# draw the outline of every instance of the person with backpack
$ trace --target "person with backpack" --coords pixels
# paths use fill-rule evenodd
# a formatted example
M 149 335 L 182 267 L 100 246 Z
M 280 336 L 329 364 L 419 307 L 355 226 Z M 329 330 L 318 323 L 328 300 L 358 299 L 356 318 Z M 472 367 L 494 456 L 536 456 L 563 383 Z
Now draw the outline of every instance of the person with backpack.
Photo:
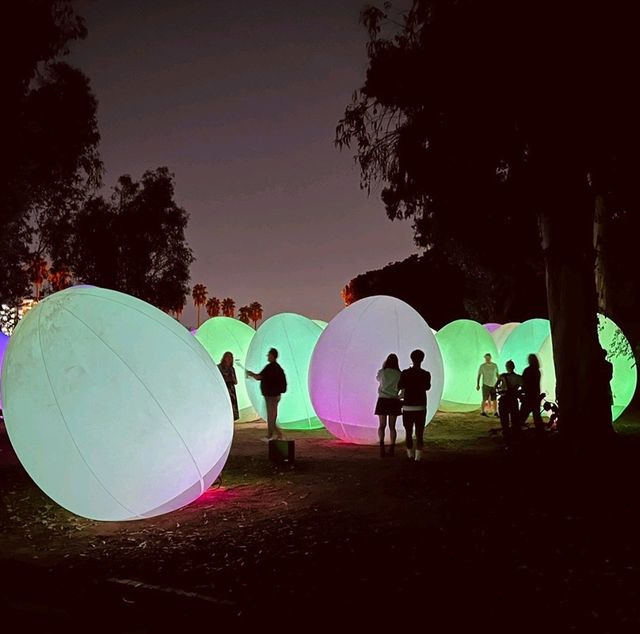
M 282 441 L 283 437 L 282 429 L 277 424 L 278 406 L 282 394 L 286 392 L 287 386 L 286 376 L 282 368 L 277 362 L 278 356 L 278 350 L 272 347 L 267 354 L 268 363 L 260 373 L 255 373 L 249 370 L 246 371 L 247 377 L 260 381 L 261 392 L 265 400 L 267 415 L 267 440 L 269 441 L 277 439 Z

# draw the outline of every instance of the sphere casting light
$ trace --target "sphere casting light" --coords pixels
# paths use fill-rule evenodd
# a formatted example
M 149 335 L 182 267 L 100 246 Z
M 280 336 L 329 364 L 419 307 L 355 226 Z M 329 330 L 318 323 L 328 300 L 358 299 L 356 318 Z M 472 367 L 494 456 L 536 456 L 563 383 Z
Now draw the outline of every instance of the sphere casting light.
M 180 508 L 197 498 L 215 480 L 225 464 L 233 434 L 231 403 L 222 377 L 203 347 L 181 325 L 160 310 L 140 300 L 118 292 L 93 287 L 67 289 L 45 298 L 20 322 L 10 341 L 3 369 L 2 388 L 8 434 L 20 461 L 39 487 L 59 504 L 78 515 L 99 520 L 129 520 L 155 516 Z

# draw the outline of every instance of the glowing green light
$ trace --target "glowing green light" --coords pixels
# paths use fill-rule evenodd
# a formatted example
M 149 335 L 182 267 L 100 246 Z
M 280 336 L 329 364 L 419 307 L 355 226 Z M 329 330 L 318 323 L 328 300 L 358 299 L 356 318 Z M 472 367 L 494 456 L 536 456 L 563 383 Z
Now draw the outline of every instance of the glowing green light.
M 507 339 L 511 334 L 520 324 L 520 322 L 510 322 L 500 326 L 491 333 L 491 335 L 494 341 L 499 354 L 500 354 L 505 343 Z
M 322 428 L 322 424 L 316 415 L 310 400 L 308 381 L 309 366 L 312 352 L 322 332 L 321 328 L 310 319 L 293 313 L 281 313 L 266 320 L 259 328 L 250 344 L 246 359 L 246 369 L 259 373 L 267 363 L 267 354 L 270 348 L 276 348 L 279 353 L 278 361 L 285 373 L 288 385 L 287 392 L 282 395 L 278 410 L 278 424 L 285 429 L 296 430 L 305 430 Z M 253 406 L 263 419 L 267 418 L 264 398 L 261 393 L 259 381 L 247 377 L 246 382 L 248 394 Z
M 325 329 L 328 324 L 328 322 L 318 319 L 313 319 L 312 321 L 316 324 L 323 330 Z
M 481 324 L 470 320 L 462 319 L 451 322 L 438 331 L 435 336 L 441 351 L 444 367 L 444 386 L 440 410 L 451 412 L 467 412 L 480 409 L 481 394 L 476 388 L 476 380 L 479 366 L 484 362 L 484 355 L 488 353 L 492 355 L 493 361 L 497 362 L 498 352 L 492 336 Z
M 500 372 L 504 372 L 504 364 L 509 360 L 514 361 L 516 373 L 521 374 L 528 365 L 528 354 L 534 354 L 539 355 L 541 349 L 545 341 L 550 334 L 550 324 L 548 319 L 529 319 L 515 327 L 505 341 L 500 354 Z
M 196 339 L 202 344 L 216 364 L 220 363 L 224 353 L 228 351 L 233 354 L 238 382 L 236 386 L 236 393 L 241 422 L 256 419 L 258 415 L 251 404 L 244 380 L 244 365 L 249 346 L 256 331 L 248 325 L 236 319 L 222 316 L 218 316 L 209 319 L 198 329 L 195 335 Z

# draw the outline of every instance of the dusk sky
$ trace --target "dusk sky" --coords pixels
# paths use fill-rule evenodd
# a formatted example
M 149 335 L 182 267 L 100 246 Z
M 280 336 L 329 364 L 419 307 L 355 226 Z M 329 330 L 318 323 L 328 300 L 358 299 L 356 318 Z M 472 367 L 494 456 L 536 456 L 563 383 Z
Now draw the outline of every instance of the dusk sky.
M 328 320 L 342 307 L 339 291 L 355 275 L 404 258 L 415 251 L 410 224 L 388 221 L 377 191 L 369 197 L 359 189 L 359 174 L 349 151 L 340 153 L 333 147 L 334 128 L 355 88 L 361 86 L 366 66 L 366 34 L 358 19 L 363 0 L 289 1 L 248 0 L 244 2 L 86 0 L 77 3 L 78 11 L 85 17 L 89 33 L 87 39 L 74 45 L 71 60 L 89 76 L 99 102 L 102 157 L 106 168 L 105 185 L 110 187 L 123 172 L 139 178 L 144 170 L 166 165 L 175 174 L 177 202 L 191 214 L 187 237 L 197 259 L 191 269 L 191 283 L 205 283 L 211 296 L 235 298 L 238 307 L 254 300 L 262 301 L 266 316 L 288 310 Z M 195 320 L 191 298 L 183 319 L 188 324 Z

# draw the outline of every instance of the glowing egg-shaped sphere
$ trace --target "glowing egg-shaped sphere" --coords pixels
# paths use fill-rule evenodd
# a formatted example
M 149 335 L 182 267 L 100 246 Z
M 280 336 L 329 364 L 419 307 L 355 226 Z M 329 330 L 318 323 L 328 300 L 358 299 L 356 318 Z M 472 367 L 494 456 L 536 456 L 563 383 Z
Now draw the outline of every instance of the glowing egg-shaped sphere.
M 497 363 L 498 357 L 496 346 L 489 332 L 480 323 L 467 319 L 459 319 L 448 324 L 438 331 L 435 337 L 440 349 L 444 366 L 444 384 L 440 409 L 447 412 L 468 412 L 479 409 L 481 395 L 476 388 L 478 369 L 483 362 L 485 353 L 491 354 L 493 361 Z
M 318 319 L 313 319 L 312 321 L 316 324 L 323 330 L 325 329 L 328 324 L 328 322 Z
M 221 375 L 204 348 L 180 324 L 160 310 L 140 300 L 118 292 L 93 287 L 67 289 L 44 298 L 20 321 L 9 343 L 3 368 L 2 389 L 6 427 L 15 451 L 25 469 L 43 491 L 62 506 L 79 515 L 98 520 L 127 520 L 151 517 L 177 509 L 196 499 L 213 483 L 225 464 L 233 434 L 231 403 Z
M 1 373 L 5 352 L 9 342 L 9 337 L 0 331 L 0 409 L 2 408 L 1 389 Z
M 636 391 L 638 378 L 636 364 L 632 349 L 627 339 L 620 328 L 609 318 L 599 313 L 598 318 L 598 334 L 601 347 L 607 351 L 607 358 L 613 365 L 613 377 L 611 383 L 611 389 L 613 398 L 612 413 L 613 420 L 618 419 L 631 402 Z M 541 363 L 545 363 L 545 371 L 542 380 L 542 390 L 546 393 L 549 400 L 555 400 L 556 375 L 553 363 L 553 345 L 551 335 L 545 342 L 540 353 Z
M 278 408 L 278 425 L 284 429 L 295 430 L 306 430 L 322 428 L 322 424 L 315 413 L 309 396 L 308 381 L 309 364 L 313 350 L 322 332 L 321 328 L 310 319 L 294 313 L 282 313 L 270 317 L 259 327 L 250 344 L 246 358 L 246 369 L 259 373 L 267 363 L 267 355 L 270 348 L 278 349 L 278 362 L 286 374 L 287 390 L 282 396 Z M 260 389 L 260 382 L 246 377 L 246 384 L 249 397 L 254 408 L 262 418 L 266 420 L 266 410 L 265 401 Z
M 219 364 L 225 352 L 230 351 L 234 356 L 237 381 L 236 392 L 240 417 L 240 421 L 254 420 L 258 417 L 250 401 L 244 379 L 244 366 L 249 346 L 255 334 L 255 330 L 248 325 L 236 319 L 222 316 L 218 316 L 209 319 L 202 324 L 195 334 L 196 338 L 208 352 L 215 364 Z
M 490 333 L 492 333 L 498 329 L 501 325 L 502 324 L 490 322 L 492 323 L 487 323 L 483 324 L 483 327 Z
M 504 344 L 516 327 L 520 325 L 520 322 L 510 322 L 500 326 L 491 333 L 491 335 L 496 345 L 498 353 L 501 353 Z M 502 368 L 499 369 L 502 371 Z
M 546 319 L 535 318 L 523 322 L 514 329 L 506 340 L 500 352 L 500 372 L 504 372 L 504 365 L 507 360 L 512 360 L 515 365 L 515 369 L 516 373 L 521 374 L 528 365 L 528 358 L 529 354 L 539 354 L 545 341 L 550 334 L 550 322 Z
M 374 412 L 378 394 L 377 372 L 390 352 L 397 354 L 402 368 L 411 367 L 410 352 L 420 348 L 425 354 L 423 368 L 431 373 L 432 387 L 428 393 L 427 422 L 431 420 L 438 408 L 442 394 L 443 378 L 443 366 L 441 354 L 434 336 L 424 319 L 409 305 L 398 299 L 386 296 L 374 296 L 357 301 L 340 312 L 329 324 L 320 337 L 313 354 L 309 378 L 312 401 L 319 417 L 333 435 L 345 441 L 360 444 L 374 444 L 378 442 L 377 432 L 379 421 Z M 405 438 L 401 420 L 397 420 L 398 442 Z

